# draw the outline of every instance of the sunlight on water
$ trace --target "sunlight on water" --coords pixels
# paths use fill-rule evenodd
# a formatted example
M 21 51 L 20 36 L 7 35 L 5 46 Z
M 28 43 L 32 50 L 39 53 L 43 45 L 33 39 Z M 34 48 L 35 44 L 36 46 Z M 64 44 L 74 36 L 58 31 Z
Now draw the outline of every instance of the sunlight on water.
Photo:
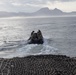
M 65 16 L 67 17 L 43 17 L 39 18 L 41 17 L 36 18 L 38 17 L 30 18 L 20 17 L 0 18 L 0 57 L 10 57 L 23 56 L 30 55 L 34 54 L 32 55 L 41 54 L 64 54 L 70 56 L 76 56 L 76 17 L 71 17 Z M 42 32 L 45 39 L 47 39 L 43 45 L 26 45 L 26 42 L 27 40 L 30 36 L 31 31 L 35 30 L 37 33 L 37 31 L 39 28 Z

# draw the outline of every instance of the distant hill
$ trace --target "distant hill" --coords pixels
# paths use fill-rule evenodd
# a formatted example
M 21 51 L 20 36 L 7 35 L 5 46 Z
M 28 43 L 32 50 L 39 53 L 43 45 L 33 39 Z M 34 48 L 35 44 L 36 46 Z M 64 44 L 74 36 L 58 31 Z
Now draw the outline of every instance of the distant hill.
M 64 13 L 60 10 L 56 8 L 53 10 L 48 9 L 50 8 L 43 8 L 34 13 L 36 15 L 42 15 L 46 16 L 53 15 L 63 15 Z
M 52 16 L 65 15 L 76 15 L 76 14 L 75 10 L 74 12 L 69 12 L 67 13 L 60 10 L 56 8 L 52 10 L 48 9 L 50 8 L 44 7 L 46 8 L 41 8 L 41 9 L 35 12 L 31 13 L 19 12 L 18 13 L 14 12 L 10 12 L 0 11 L 0 17 L 6 17 L 19 16 Z

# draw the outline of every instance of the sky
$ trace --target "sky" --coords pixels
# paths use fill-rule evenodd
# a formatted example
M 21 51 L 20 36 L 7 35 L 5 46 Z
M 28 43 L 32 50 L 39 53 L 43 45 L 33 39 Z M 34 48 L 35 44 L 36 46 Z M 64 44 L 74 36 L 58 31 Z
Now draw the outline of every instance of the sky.
M 13 12 L 34 12 L 40 9 L 40 8 L 49 7 L 47 8 L 51 9 L 57 8 L 65 12 L 69 12 L 76 11 L 76 0 L 0 0 L 0 11 L 4 11 Z

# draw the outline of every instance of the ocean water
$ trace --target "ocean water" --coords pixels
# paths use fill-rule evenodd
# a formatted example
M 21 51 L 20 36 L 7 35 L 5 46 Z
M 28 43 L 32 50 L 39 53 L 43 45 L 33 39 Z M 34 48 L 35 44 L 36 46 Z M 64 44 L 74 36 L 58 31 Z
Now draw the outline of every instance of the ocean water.
M 29 18 L 31 17 L 25 18 L 27 17 L 12 17 L 4 18 L 0 18 L 0 58 L 7 58 L 18 57 L 22 57 L 30 55 L 48 54 L 65 55 L 72 57 L 76 57 L 76 18 L 75 16 L 71 17 L 73 16 L 67 16 L 63 17 L 33 17 Z M 36 33 L 38 30 L 39 28 L 42 32 L 44 39 L 44 43 L 43 45 L 31 44 L 27 44 L 27 40 L 30 36 L 30 33 L 34 30 Z

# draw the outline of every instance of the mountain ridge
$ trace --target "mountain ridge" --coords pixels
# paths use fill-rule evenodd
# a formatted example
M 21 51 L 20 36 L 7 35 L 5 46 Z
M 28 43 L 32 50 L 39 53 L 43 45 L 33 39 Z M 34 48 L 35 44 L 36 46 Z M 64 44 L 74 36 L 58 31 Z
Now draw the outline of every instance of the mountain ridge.
M 52 10 L 47 7 L 43 8 L 42 8 L 35 12 L 31 13 L 19 12 L 12 12 L 0 11 L 0 17 L 6 17 L 19 16 L 52 16 L 65 15 L 76 15 L 76 11 L 72 12 L 67 12 L 69 13 L 65 12 L 61 11 L 61 10 L 56 8 Z

